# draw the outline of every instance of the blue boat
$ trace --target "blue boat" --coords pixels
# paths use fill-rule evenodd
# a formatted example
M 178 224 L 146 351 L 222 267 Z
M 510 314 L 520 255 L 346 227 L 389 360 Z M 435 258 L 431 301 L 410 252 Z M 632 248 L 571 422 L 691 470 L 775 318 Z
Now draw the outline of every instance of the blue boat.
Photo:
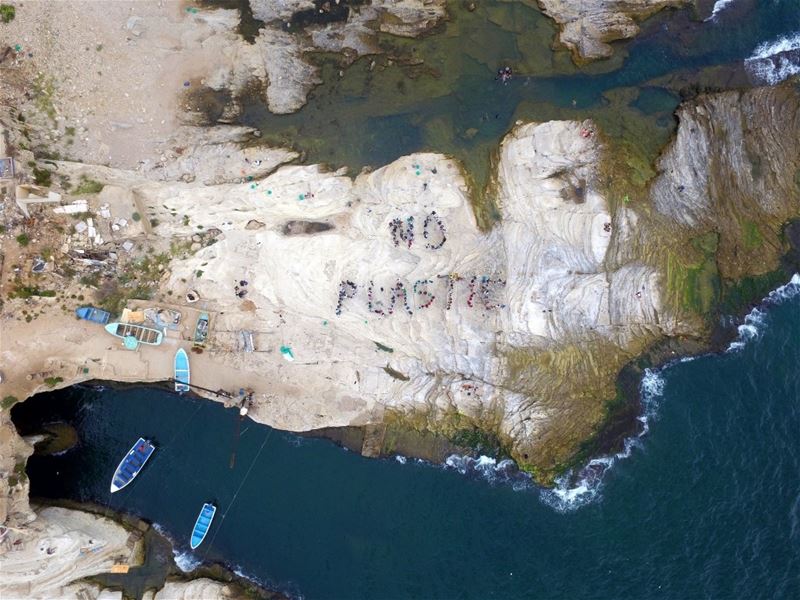
M 155 450 L 155 446 L 150 441 L 140 437 L 119 464 L 112 478 L 112 482 L 110 488 L 111 493 L 117 492 L 127 486 L 139 473 Z
M 81 319 L 105 325 L 110 319 L 111 313 L 91 306 L 79 307 L 75 312 L 77 317 Z
M 174 362 L 174 373 L 175 391 L 181 393 L 186 392 L 190 390 L 189 381 L 190 383 L 190 370 L 188 356 L 183 348 L 179 348 L 175 355 Z
M 190 544 L 192 550 L 196 549 L 203 541 L 207 534 L 216 511 L 216 506 L 211 503 L 205 503 L 202 508 L 198 516 L 192 532 Z

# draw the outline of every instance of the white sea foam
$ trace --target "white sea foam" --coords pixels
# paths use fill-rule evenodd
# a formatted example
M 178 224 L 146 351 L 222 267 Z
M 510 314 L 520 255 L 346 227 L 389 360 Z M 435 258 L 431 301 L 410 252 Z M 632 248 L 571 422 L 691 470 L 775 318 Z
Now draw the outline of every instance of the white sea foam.
M 745 317 L 738 327 L 738 337 L 729 345 L 728 352 L 740 351 L 749 342 L 759 338 L 767 322 L 767 314 L 764 309 L 765 306 L 778 304 L 800 294 L 800 274 L 794 274 L 790 281 L 769 293 L 762 301 L 761 305 L 752 309 Z
M 754 50 L 753 54 L 744 61 L 745 67 L 752 77 L 758 82 L 773 85 L 778 83 L 793 75 L 800 73 L 800 32 L 797 32 L 781 37 L 774 41 L 762 43 Z
M 185 573 L 192 572 L 202 564 L 202 561 L 189 552 L 179 552 L 173 548 L 173 554 L 175 563 L 180 570 Z
M 601 457 L 593 459 L 577 473 L 570 472 L 556 480 L 556 485 L 553 489 L 541 491 L 540 498 L 545 504 L 561 512 L 571 511 L 597 500 L 601 497 L 604 474 L 618 461 L 630 456 L 634 448 L 641 446 L 641 440 L 649 431 L 651 422 L 657 417 L 660 401 L 664 394 L 665 384 L 663 370 L 671 365 L 666 365 L 660 369 L 646 369 L 640 385 L 640 394 L 643 411 L 638 419 L 642 424 L 642 430 L 637 436 L 626 439 L 622 451 L 612 456 Z M 769 293 L 763 300 L 760 307 L 755 308 L 745 317 L 744 321 L 739 327 L 739 338 L 731 344 L 729 351 L 741 348 L 749 341 L 760 336 L 766 323 L 766 315 L 765 306 L 775 305 L 800 295 L 800 274 L 795 274 L 788 282 Z M 672 362 L 686 362 L 695 358 L 688 357 Z
M 182 552 L 176 549 L 176 545 L 175 541 L 169 533 L 158 523 L 154 523 L 153 527 L 159 534 L 168 539 L 171 545 L 174 561 L 177 567 L 184 573 L 188 573 L 193 571 L 202 564 L 202 561 L 190 552 L 186 551 Z
M 477 458 L 454 454 L 447 457 L 444 467 L 456 470 L 463 475 L 482 478 L 491 484 L 510 484 L 514 490 L 528 489 L 532 486 L 531 478 L 525 473 L 521 472 L 514 461 L 510 459 L 503 459 L 499 461 L 494 458 L 483 455 Z
M 663 395 L 665 387 L 665 380 L 662 374 L 662 370 L 646 369 L 640 385 L 640 393 L 643 412 L 637 419 L 642 423 L 642 429 L 637 436 L 625 439 L 622 450 L 614 455 L 595 458 L 591 460 L 577 473 L 571 471 L 556 480 L 556 485 L 551 489 L 541 491 L 540 498 L 542 502 L 560 512 L 572 511 L 600 499 L 604 475 L 617 461 L 630 457 L 634 448 L 641 446 L 640 439 L 650 431 L 649 423 L 656 416 L 660 399 Z
M 714 5 L 711 15 L 704 21 L 710 21 L 715 20 L 718 14 L 731 4 L 733 4 L 734 0 L 717 0 Z
M 404 456 L 400 455 L 396 455 L 395 458 L 396 461 L 401 464 L 406 464 L 407 462 L 407 458 Z

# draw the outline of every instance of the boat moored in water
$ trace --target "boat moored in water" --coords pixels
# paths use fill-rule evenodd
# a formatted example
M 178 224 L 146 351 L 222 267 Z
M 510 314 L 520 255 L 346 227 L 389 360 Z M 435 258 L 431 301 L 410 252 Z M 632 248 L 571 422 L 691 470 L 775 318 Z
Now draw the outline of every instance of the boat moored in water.
M 117 492 L 130 484 L 139 473 L 155 450 L 155 446 L 150 441 L 140 437 L 119 464 L 113 475 L 110 489 L 111 493 Z
M 211 503 L 205 503 L 200 512 L 195 523 L 191 536 L 190 545 L 192 550 L 196 549 L 203 541 L 207 534 L 216 511 L 216 506 Z
M 174 372 L 175 392 L 183 393 L 190 390 L 190 369 L 188 356 L 183 348 L 179 348 L 175 354 L 174 363 Z

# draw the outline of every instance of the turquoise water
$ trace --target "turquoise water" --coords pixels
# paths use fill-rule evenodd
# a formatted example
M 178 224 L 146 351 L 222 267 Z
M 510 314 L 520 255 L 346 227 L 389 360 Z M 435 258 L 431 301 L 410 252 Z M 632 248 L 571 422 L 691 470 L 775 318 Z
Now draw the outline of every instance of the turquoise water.
M 542 492 L 509 470 L 495 468 L 459 470 L 410 461 L 365 459 L 322 440 L 303 439 L 248 422 L 243 425 L 234 469 L 229 468 L 238 414 L 217 404 L 144 389 L 119 391 L 78 388 L 41 395 L 13 409 L 15 420 L 23 430 L 37 422 L 63 418 L 75 424 L 82 439 L 80 446 L 60 456 L 31 458 L 28 469 L 33 494 L 99 502 L 158 522 L 184 554 L 197 512 L 206 500 L 215 500 L 219 515 L 194 559 L 225 560 L 246 574 L 300 598 L 508 598 L 512 597 L 647 598 L 800 598 L 800 277 L 745 320 L 737 347 L 721 355 L 704 356 L 647 374 L 643 390 L 650 431 L 631 445 L 628 458 L 605 459 L 615 464 L 580 494 L 576 491 Z M 153 437 L 161 448 L 131 487 L 109 498 L 109 478 L 122 454 L 139 435 Z M 182 554 L 182 564 L 191 563 L 192 555 Z

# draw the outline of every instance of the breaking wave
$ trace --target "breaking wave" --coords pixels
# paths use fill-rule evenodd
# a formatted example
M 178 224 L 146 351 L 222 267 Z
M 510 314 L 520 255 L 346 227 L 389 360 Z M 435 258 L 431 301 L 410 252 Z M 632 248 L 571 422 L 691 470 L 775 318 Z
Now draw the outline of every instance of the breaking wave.
M 659 405 L 664 393 L 665 385 L 663 371 L 673 364 L 694 360 L 696 357 L 685 357 L 669 363 L 660 369 L 646 369 L 640 385 L 640 394 L 643 411 L 638 419 L 642 424 L 642 428 L 638 435 L 626 439 L 622 451 L 613 455 L 593 459 L 577 473 L 570 471 L 558 479 L 554 488 L 541 491 L 540 498 L 542 502 L 560 512 L 572 511 L 599 499 L 601 495 L 604 474 L 618 461 L 630 456 L 634 448 L 641 446 L 641 439 L 650 431 L 650 423 L 657 415 Z M 748 341 L 759 338 L 766 322 L 766 314 L 765 307 L 777 304 L 800 295 L 800 274 L 794 274 L 790 281 L 769 293 L 762 301 L 759 307 L 754 308 L 738 327 L 739 337 L 729 346 L 728 351 L 735 351 L 743 347 Z
M 461 474 L 470 477 L 481 478 L 493 485 L 504 484 L 510 485 L 516 491 L 533 488 L 533 483 L 529 475 L 519 470 L 517 464 L 511 459 L 499 459 L 483 456 L 476 458 L 454 454 L 447 457 L 444 464 L 445 468 L 456 470 Z
M 190 573 L 199 567 L 203 562 L 189 551 L 179 551 L 176 547 L 175 541 L 169 533 L 158 523 L 154 523 L 152 526 L 159 534 L 169 540 L 172 550 L 174 561 L 177 567 L 184 573 Z
M 710 16 L 705 19 L 705 21 L 711 21 L 715 19 L 717 15 L 727 7 L 732 4 L 733 4 L 734 0 L 716 0 Z
M 637 418 L 642 424 L 642 429 L 636 436 L 625 439 L 622 451 L 610 456 L 599 457 L 591 460 L 579 472 L 570 471 L 557 479 L 553 488 L 541 491 L 540 498 L 543 503 L 560 512 L 572 511 L 599 499 L 601 495 L 604 474 L 619 460 L 630 457 L 634 448 L 641 446 L 640 439 L 648 433 L 650 428 L 649 423 L 656 415 L 665 386 L 665 380 L 662 374 L 662 369 L 646 369 L 640 385 L 640 393 L 643 412 Z
M 202 561 L 197 558 L 190 552 L 180 552 L 173 548 L 172 550 L 175 564 L 182 572 L 187 573 L 192 572 L 202 564 Z
M 748 72 L 757 82 L 772 85 L 776 84 L 800 72 L 800 32 L 796 32 L 769 42 L 762 43 L 754 50 L 753 54 L 744 61 L 745 67 Z
M 728 352 L 741 350 L 749 342 L 759 338 L 767 322 L 767 314 L 764 309 L 767 306 L 774 305 L 800 294 L 800 274 L 794 274 L 790 281 L 769 293 L 767 297 L 763 299 L 761 305 L 752 309 L 745 317 L 738 327 L 738 336 L 728 347 Z
M 227 567 L 233 574 L 258 586 L 264 589 L 277 591 L 290 600 L 302 600 L 305 598 L 300 589 L 297 585 L 291 582 L 285 584 L 281 584 L 269 579 L 263 580 L 251 574 L 247 573 L 241 565 L 231 565 Z

